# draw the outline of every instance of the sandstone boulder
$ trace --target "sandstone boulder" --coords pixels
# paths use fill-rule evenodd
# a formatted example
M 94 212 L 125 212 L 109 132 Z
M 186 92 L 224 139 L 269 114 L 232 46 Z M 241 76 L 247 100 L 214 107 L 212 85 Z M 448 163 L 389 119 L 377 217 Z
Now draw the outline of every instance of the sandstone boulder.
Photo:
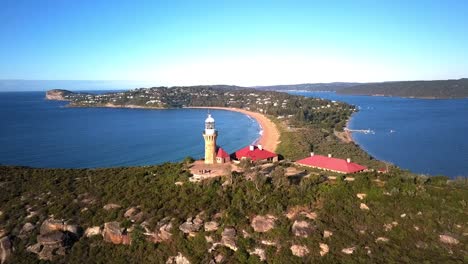
M 452 245 L 456 245 L 459 244 L 459 240 L 449 235 L 439 235 L 439 240 L 443 243 Z
M 54 231 L 63 231 L 65 226 L 64 221 L 55 219 L 53 218 L 49 218 L 43 222 L 40 228 L 40 232 L 41 234 L 45 234 Z
M 304 237 L 306 238 L 307 237 L 314 231 L 314 227 L 313 227 L 306 221 L 300 221 L 296 220 L 293 224 L 292 227 L 292 231 L 295 236 Z
M 367 195 L 368 194 L 363 193 L 359 193 L 355 195 L 358 197 L 356 198 L 359 198 L 361 200 L 365 199 Z
M 329 250 L 329 246 L 327 244 L 323 243 L 319 243 L 320 250 L 319 254 L 321 255 L 319 256 L 326 256 L 324 255 L 328 254 Z
M 237 249 L 236 241 L 237 239 L 236 234 L 236 230 L 232 227 L 228 227 L 224 229 L 222 233 L 221 244 L 233 250 L 233 251 L 237 251 L 238 247 Z
M 154 243 L 159 243 L 161 242 L 170 240 L 172 238 L 172 234 L 171 231 L 173 226 L 170 218 L 166 218 L 158 222 L 154 232 L 150 232 L 145 235 L 150 235 L 150 241 Z
M 260 261 L 265 261 L 266 259 L 266 253 L 264 249 L 259 248 L 255 248 L 253 251 L 249 251 L 249 254 L 252 255 L 257 255 L 259 257 Z
M 385 243 L 389 242 L 389 239 L 385 237 L 379 237 L 374 241 L 378 243 L 380 243 L 378 242 Z
M 96 235 L 100 235 L 101 233 L 101 228 L 99 226 L 95 226 L 93 227 L 89 227 L 85 230 L 84 235 L 87 237 L 95 236 Z
M 362 203 L 360 203 L 360 209 L 363 210 L 370 210 L 370 209 L 366 204 Z
M 328 238 L 332 236 L 333 234 L 333 232 L 328 230 L 324 230 L 323 234 L 323 238 Z
M 132 222 L 140 222 L 142 221 L 144 217 L 144 213 L 139 209 L 141 208 L 135 207 L 131 207 L 124 213 L 124 217 L 128 219 Z
M 10 257 L 12 253 L 12 244 L 9 238 L 10 237 L 2 237 L 4 238 L 0 238 L 0 263 L 3 264 L 7 262 Z
M 121 205 L 113 203 L 110 203 L 103 206 L 104 211 L 105 210 L 108 211 L 113 209 L 117 209 L 121 208 Z
M 184 256 L 179 252 L 177 256 L 175 256 L 169 257 L 169 258 L 166 262 L 166 264 L 190 264 L 190 261 Z
M 215 231 L 217 230 L 219 225 L 218 223 L 214 221 L 209 221 L 211 222 L 206 222 L 204 225 L 204 229 L 206 232 L 210 232 Z
M 290 248 L 291 251 L 294 256 L 303 257 L 309 254 L 309 251 L 307 247 L 302 245 L 292 245 Z
M 28 223 L 25 223 L 20 231 L 20 232 L 18 236 L 19 238 L 24 239 L 28 237 L 28 236 L 35 227 L 36 226 L 31 223 L 27 222 Z
M 179 229 L 183 232 L 190 235 L 191 236 L 195 236 L 196 232 L 198 232 L 201 228 L 203 224 L 203 220 L 198 216 L 194 218 L 191 217 L 186 220 L 186 222 L 185 222 L 179 226 Z
M 275 222 L 277 218 L 271 215 L 264 215 L 266 216 L 257 215 L 252 219 L 251 224 L 255 232 L 267 232 L 275 227 Z
M 348 254 L 353 254 L 356 249 L 356 247 L 348 247 L 350 248 L 346 248 L 342 249 L 342 253 L 346 254 L 350 255 Z
M 42 260 L 48 260 L 52 261 L 58 256 L 64 256 L 66 252 L 66 248 L 70 247 L 72 240 L 68 236 L 68 235 L 59 230 L 55 230 L 44 234 L 40 234 L 37 238 L 38 243 L 27 248 L 27 250 L 38 255 L 38 258 Z
M 113 243 L 114 244 L 129 244 L 131 243 L 130 238 L 127 233 L 125 229 L 120 227 L 120 223 L 116 222 L 109 222 L 104 224 L 104 228 L 102 232 L 102 234 L 104 241 Z

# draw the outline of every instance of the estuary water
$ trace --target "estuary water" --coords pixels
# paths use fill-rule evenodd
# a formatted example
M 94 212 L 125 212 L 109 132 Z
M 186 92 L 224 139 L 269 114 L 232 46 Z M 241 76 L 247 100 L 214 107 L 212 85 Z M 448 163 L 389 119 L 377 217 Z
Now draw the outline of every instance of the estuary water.
M 353 115 L 349 125 L 349 129 L 362 130 L 370 130 L 374 133 L 367 134 L 356 132 L 352 134 L 354 141 L 370 154 L 378 159 L 390 162 L 399 166 L 417 173 L 432 175 L 444 175 L 453 177 L 460 176 L 468 176 L 468 99 L 446 99 L 440 100 L 387 97 L 341 95 L 331 92 L 295 92 L 289 93 L 303 96 L 316 97 L 345 102 L 357 106 L 360 110 Z
M 204 154 L 204 143 L 202 135 L 207 110 L 197 109 L 154 110 L 144 109 L 90 108 L 66 108 L 67 102 L 51 101 L 45 100 L 45 92 L 0 92 L 0 165 L 17 165 L 53 168 L 84 168 L 149 165 L 173 161 L 179 161 L 188 156 L 200 159 Z M 218 144 L 230 153 L 252 143 L 259 137 L 260 127 L 256 121 L 241 113 L 219 110 L 210 110 L 216 121 L 216 127 L 219 131 Z

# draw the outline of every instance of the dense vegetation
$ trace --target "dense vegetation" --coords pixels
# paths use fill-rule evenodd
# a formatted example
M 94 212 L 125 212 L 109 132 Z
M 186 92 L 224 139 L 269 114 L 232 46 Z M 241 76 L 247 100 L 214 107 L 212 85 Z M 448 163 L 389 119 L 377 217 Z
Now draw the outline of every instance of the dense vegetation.
M 342 176 L 333 181 L 327 180 L 324 173 L 303 178 L 284 178 L 284 169 L 292 165 L 285 162 L 276 165 L 268 174 L 259 166 L 246 169 L 244 174 L 234 173 L 229 177 L 198 183 L 191 183 L 184 163 L 134 168 L 92 169 L 38 169 L 19 167 L 0 167 L 0 209 L 3 213 L 0 217 L 0 227 L 8 230 L 16 249 L 10 263 L 40 263 L 35 255 L 26 251 L 26 246 L 35 243 L 36 228 L 30 236 L 24 239 L 17 238 L 20 229 L 27 221 L 38 225 L 52 214 L 56 218 L 68 219 L 84 228 L 110 221 L 116 221 L 138 226 L 139 222 L 132 224 L 122 216 L 128 207 L 139 205 L 145 214 L 146 221 L 153 225 L 165 217 L 173 218 L 174 225 L 172 241 L 153 244 L 136 235 L 131 246 L 115 245 L 104 242 L 101 237 L 82 238 L 72 246 L 67 255 L 56 261 L 62 263 L 164 263 L 168 258 L 180 252 L 193 263 L 207 263 L 216 254 L 224 254 L 226 263 L 259 263 L 258 256 L 247 253 L 255 247 L 265 248 L 268 263 L 364 263 L 466 263 L 468 254 L 466 240 L 468 203 L 468 186 L 466 180 L 449 181 L 445 178 L 421 178 L 399 170 L 393 170 L 389 174 L 363 173 L 354 176 L 355 181 L 344 181 Z M 203 210 L 208 217 L 221 212 L 220 229 L 213 234 L 202 230 L 194 237 L 185 237 L 177 227 L 188 217 L 195 215 Z M 312 223 L 314 230 L 308 238 L 294 236 L 291 231 L 292 220 L 286 218 L 285 213 L 294 208 L 302 208 L 318 214 L 315 220 L 298 217 Z M 208 235 L 219 237 L 222 229 L 232 225 L 239 231 L 244 230 L 252 236 L 246 238 L 238 233 L 237 252 L 221 246 L 214 252 L 208 253 L 209 244 L 204 238 Z M 251 216 L 268 213 L 277 217 L 276 225 L 271 231 L 264 233 L 255 233 L 250 225 Z M 294 243 L 308 246 L 311 253 L 303 258 L 293 256 L 289 248 Z M 447 245 L 439 241 L 439 234 L 448 234 L 459 239 L 459 245 Z M 330 252 L 322 258 L 319 254 L 318 243 L 329 244 Z M 109 212 L 102 208 L 106 203 L 118 203 L 123 207 Z M 351 255 L 342 254 L 341 249 L 356 246 L 356 251 Z M 274 241 L 276 246 L 261 245 L 260 240 Z M 325 229 L 334 233 L 330 238 L 322 238 Z M 362 201 L 356 197 L 356 193 L 364 193 L 368 196 Z M 368 205 L 370 210 L 360 210 L 360 201 Z M 379 237 L 389 238 L 388 242 L 382 243 L 375 240 Z M 385 226 L 396 221 L 391 230 L 385 230 Z M 31 218 L 26 217 L 32 210 L 38 213 Z M 246 174 L 255 175 L 249 180 L 245 179 Z M 184 185 L 175 185 L 178 180 Z
M 255 87 L 255 88 L 260 90 L 281 91 L 288 91 L 292 90 L 309 91 L 335 91 L 358 85 L 359 83 L 338 82 L 335 82 L 331 83 L 310 83 L 302 84 L 282 85 L 260 86 Z
M 343 94 L 374 95 L 376 95 L 406 97 L 429 98 L 468 98 L 468 79 L 451 80 L 423 81 L 386 82 L 362 84 L 339 90 L 336 92 Z

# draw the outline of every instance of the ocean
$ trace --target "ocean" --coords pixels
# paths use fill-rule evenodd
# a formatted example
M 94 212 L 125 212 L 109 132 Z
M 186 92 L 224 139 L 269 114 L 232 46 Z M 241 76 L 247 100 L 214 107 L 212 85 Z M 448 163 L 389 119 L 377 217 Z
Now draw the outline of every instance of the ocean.
M 468 176 L 468 99 L 442 99 L 438 100 L 389 97 L 342 95 L 331 92 L 301 92 L 295 91 L 289 93 L 311 97 L 317 97 L 344 102 L 358 106 L 359 111 L 353 115 L 349 125 L 349 129 L 360 130 L 370 130 L 374 133 L 352 133 L 354 141 L 370 154 L 380 160 L 388 161 L 400 167 L 416 173 L 431 175 L 444 175 L 452 177 L 461 176 Z
M 201 158 L 204 154 L 204 144 L 202 133 L 207 112 L 205 109 L 184 109 L 162 110 L 102 108 L 66 108 L 67 102 L 45 100 L 45 92 L 0 92 L 0 164 L 52 168 L 86 168 L 151 165 L 182 160 L 186 157 Z M 216 127 L 219 132 L 218 144 L 230 153 L 254 142 L 260 135 L 260 127 L 256 121 L 241 113 L 219 110 L 209 110 L 216 121 Z

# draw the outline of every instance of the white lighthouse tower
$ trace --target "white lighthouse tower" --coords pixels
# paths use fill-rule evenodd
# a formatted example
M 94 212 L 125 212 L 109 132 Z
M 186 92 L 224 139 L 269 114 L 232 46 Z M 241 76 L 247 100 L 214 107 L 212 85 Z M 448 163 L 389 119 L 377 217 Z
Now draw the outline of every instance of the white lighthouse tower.
M 212 114 L 208 114 L 208 116 L 205 121 L 205 129 L 203 133 L 203 135 L 205 142 L 205 164 L 215 164 L 216 162 L 216 146 L 217 132 L 215 128 L 215 121 L 211 115 Z

